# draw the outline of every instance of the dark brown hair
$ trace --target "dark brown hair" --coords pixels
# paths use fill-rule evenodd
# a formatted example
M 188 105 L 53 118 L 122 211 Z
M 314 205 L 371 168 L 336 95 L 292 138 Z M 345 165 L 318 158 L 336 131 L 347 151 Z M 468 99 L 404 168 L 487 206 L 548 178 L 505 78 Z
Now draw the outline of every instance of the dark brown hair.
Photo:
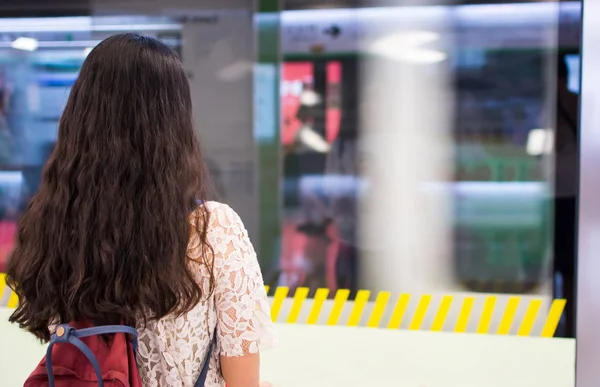
M 73 86 L 60 122 L 57 143 L 45 167 L 39 191 L 33 198 L 19 224 L 16 246 L 7 267 L 8 284 L 19 297 L 19 306 L 9 319 L 45 342 L 49 339 L 49 324 L 88 321 L 97 325 L 114 324 L 134 325 L 172 313 L 182 314 L 192 309 L 205 295 L 196 281 L 188 252 L 188 242 L 192 232 L 199 232 L 203 252 L 212 251 L 206 240 L 208 213 L 204 210 L 189 216 L 205 194 L 205 171 L 192 119 L 192 106 L 188 78 L 177 55 L 164 44 L 152 38 L 123 33 L 104 40 L 87 57 Z M 207 264 L 207 256 L 202 256 L 200 264 Z

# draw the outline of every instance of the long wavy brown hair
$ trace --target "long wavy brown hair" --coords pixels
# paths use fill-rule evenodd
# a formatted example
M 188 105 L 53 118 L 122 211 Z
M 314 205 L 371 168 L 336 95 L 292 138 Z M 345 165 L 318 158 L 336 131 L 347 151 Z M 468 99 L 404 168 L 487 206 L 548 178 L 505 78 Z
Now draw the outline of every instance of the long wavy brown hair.
M 89 321 L 97 325 L 114 324 L 135 325 L 173 313 L 182 314 L 190 310 L 206 296 L 198 285 L 188 252 L 188 242 L 192 232 L 198 232 L 205 252 L 212 251 L 206 240 L 209 213 L 205 210 L 193 212 L 206 194 L 205 170 L 192 118 L 192 105 L 188 80 L 178 56 L 166 45 L 155 39 L 132 34 L 121 34 L 103 40 L 87 57 L 73 86 L 60 122 L 57 143 L 45 166 L 39 191 L 32 199 L 19 225 L 16 246 L 7 266 L 7 282 L 19 297 L 19 304 L 10 319 L 43 341 L 49 341 L 50 324 Z M 198 263 L 210 265 L 211 254 L 205 254 Z

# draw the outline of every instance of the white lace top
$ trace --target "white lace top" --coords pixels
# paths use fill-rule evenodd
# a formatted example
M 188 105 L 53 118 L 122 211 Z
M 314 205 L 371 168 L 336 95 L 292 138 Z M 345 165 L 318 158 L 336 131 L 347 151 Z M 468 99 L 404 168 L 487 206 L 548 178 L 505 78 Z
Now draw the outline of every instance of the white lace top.
M 220 387 L 225 385 L 220 370 L 219 355 L 233 357 L 256 353 L 273 345 L 273 334 L 269 306 L 257 257 L 243 224 L 238 215 L 227 205 L 215 202 L 208 202 L 204 204 L 210 214 L 208 240 L 215 252 L 214 263 L 215 286 L 213 294 L 207 302 L 200 303 L 188 313 L 180 317 L 169 316 L 157 321 L 149 322 L 146 329 L 139 329 L 138 367 L 145 387 L 193 387 L 203 367 L 209 345 L 216 327 L 217 343 L 210 355 L 209 370 L 205 387 Z M 209 292 L 209 273 L 206 266 L 194 264 L 198 269 L 197 278 L 205 292 Z M 198 258 L 201 253 L 198 237 L 192 237 L 189 246 L 190 258 Z

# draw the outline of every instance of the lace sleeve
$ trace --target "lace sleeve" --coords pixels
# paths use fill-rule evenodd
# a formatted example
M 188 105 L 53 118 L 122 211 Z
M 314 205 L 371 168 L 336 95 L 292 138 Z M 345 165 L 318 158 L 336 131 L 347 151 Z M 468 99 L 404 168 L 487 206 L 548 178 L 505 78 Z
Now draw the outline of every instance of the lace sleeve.
M 269 305 L 260 268 L 258 262 L 257 257 L 240 217 L 228 206 L 221 204 L 211 207 L 211 230 L 208 235 L 215 254 L 214 267 L 215 273 L 215 302 L 218 318 L 217 327 L 218 341 L 221 355 L 231 357 L 241 356 L 259 352 L 259 348 L 266 349 L 273 345 L 273 332 Z

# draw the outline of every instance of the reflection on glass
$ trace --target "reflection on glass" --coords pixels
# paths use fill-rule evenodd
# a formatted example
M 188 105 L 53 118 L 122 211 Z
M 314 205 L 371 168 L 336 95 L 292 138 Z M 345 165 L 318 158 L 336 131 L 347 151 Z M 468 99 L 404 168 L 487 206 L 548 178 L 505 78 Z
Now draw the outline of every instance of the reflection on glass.
M 577 128 L 573 113 L 579 82 L 577 42 L 579 3 L 562 2 L 561 11 L 568 15 L 560 22 L 567 38 L 558 43 L 559 13 L 557 3 L 541 3 L 432 6 L 286 11 L 282 17 L 282 119 L 281 137 L 284 149 L 283 226 L 279 284 L 295 288 L 299 286 L 420 292 L 474 291 L 483 292 L 549 294 L 553 260 L 554 198 L 562 193 L 554 190 L 554 173 L 564 180 L 575 177 L 572 152 L 554 148 L 554 142 L 576 146 L 576 140 L 565 127 Z M 574 186 L 573 182 L 557 182 L 560 187 Z M 303 129 L 314 135 L 302 136 Z
M 165 18 L 131 17 L 99 17 L 94 19 L 87 17 L 66 17 L 58 18 L 0 19 L 0 272 L 4 267 L 7 257 L 12 248 L 16 231 L 16 223 L 32 195 L 37 191 L 41 175 L 42 168 L 56 141 L 58 122 L 71 87 L 77 76 L 84 59 L 92 48 L 103 39 L 113 34 L 134 29 L 145 34 L 157 37 L 174 47 L 179 46 L 181 26 L 172 20 Z

